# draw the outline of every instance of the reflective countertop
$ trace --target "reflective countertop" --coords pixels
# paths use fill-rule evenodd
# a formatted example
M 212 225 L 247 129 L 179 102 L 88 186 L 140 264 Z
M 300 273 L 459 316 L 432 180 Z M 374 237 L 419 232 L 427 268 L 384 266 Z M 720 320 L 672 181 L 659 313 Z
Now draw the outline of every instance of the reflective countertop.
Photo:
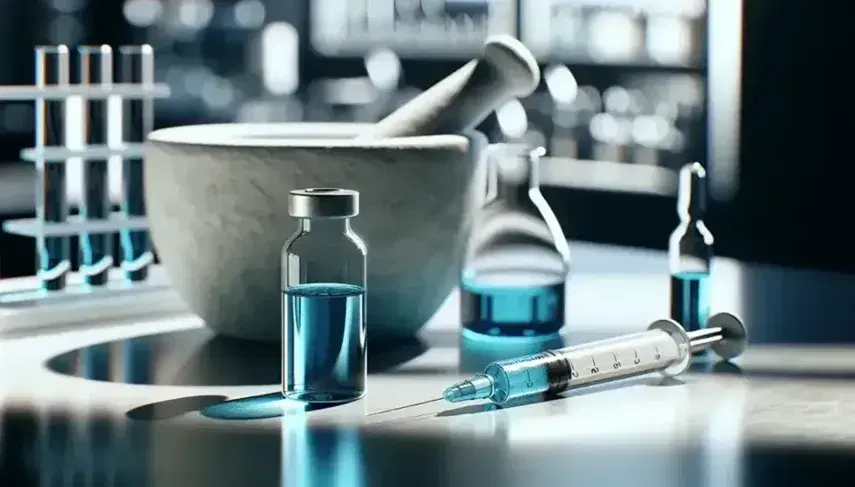
M 352 404 L 311 410 L 279 398 L 279 347 L 212 337 L 199 320 L 187 314 L 147 321 L 108 323 L 8 333 L 0 341 L 0 485 L 166 486 L 273 485 L 303 486 L 472 485 L 526 486 L 549 482 L 586 485 L 725 486 L 782 485 L 820 481 L 818 474 L 840 477 L 851 470 L 855 449 L 855 327 L 851 327 L 853 276 L 756 266 L 719 258 L 713 268 L 713 311 L 730 311 L 744 317 L 753 345 L 734 363 L 700 364 L 680 379 L 667 381 L 652 375 L 604 386 L 576 390 L 552 400 L 499 406 L 434 403 L 400 409 L 406 405 L 435 398 L 445 386 L 496 359 L 533 352 L 543 345 L 490 345 L 461 338 L 457 321 L 457 297 L 454 292 L 416 340 L 391 344 L 371 343 L 368 397 Z M 661 252 L 574 243 L 574 270 L 568 285 L 565 345 L 639 330 L 668 312 L 668 282 L 666 257 Z

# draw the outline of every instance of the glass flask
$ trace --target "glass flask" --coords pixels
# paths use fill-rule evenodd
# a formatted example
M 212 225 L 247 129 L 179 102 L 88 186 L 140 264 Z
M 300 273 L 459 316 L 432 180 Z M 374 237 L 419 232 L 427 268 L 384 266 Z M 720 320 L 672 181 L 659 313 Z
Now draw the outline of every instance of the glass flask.
M 570 267 L 569 245 L 555 216 L 539 189 L 538 174 L 539 161 L 546 151 L 542 148 L 533 149 L 524 144 L 494 144 L 487 148 L 486 154 L 490 177 L 487 199 L 475 216 L 461 274 L 461 315 L 464 334 L 474 337 L 552 337 L 563 327 L 565 315 L 565 283 Z
M 709 277 L 713 250 L 714 237 L 703 221 L 706 205 L 706 171 L 700 163 L 692 163 L 682 167 L 679 173 L 677 211 L 680 222 L 669 238 L 669 263 L 671 278 L 671 318 L 680 323 L 689 332 L 705 327 L 710 311 Z
M 282 322 L 283 331 L 282 392 L 286 398 L 313 403 L 336 403 L 352 401 L 364 396 L 367 365 L 366 352 L 365 300 L 366 284 L 366 245 L 352 229 L 350 219 L 359 213 L 359 192 L 326 187 L 290 191 L 289 214 L 299 220 L 299 228 L 284 246 L 282 253 Z

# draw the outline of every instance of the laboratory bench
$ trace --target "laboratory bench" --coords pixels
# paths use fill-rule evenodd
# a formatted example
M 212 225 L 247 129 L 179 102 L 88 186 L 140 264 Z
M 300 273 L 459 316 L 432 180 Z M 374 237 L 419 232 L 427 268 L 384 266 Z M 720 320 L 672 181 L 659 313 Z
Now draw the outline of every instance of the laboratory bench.
M 341 406 L 309 408 L 280 399 L 280 347 L 213 337 L 196 317 L 183 313 L 168 317 L 4 332 L 0 342 L 0 486 L 154 486 L 440 486 L 627 485 L 720 487 L 848 484 L 855 467 L 855 327 L 851 326 L 854 276 L 762 266 L 718 258 L 713 265 L 712 310 L 733 312 L 744 319 L 753 344 L 733 363 L 699 363 L 687 375 L 668 380 L 652 375 L 571 391 L 557 398 L 504 405 L 431 403 L 401 408 L 435 398 L 445 386 L 478 370 L 491 360 L 532 352 L 538 345 L 515 343 L 500 347 L 460 337 L 455 292 L 418 335 L 413 340 L 386 344 L 370 342 L 368 395 L 362 400 Z M 667 314 L 669 282 L 666 257 L 662 252 L 572 242 L 573 270 L 567 286 L 566 344 L 643 330 L 652 321 Z

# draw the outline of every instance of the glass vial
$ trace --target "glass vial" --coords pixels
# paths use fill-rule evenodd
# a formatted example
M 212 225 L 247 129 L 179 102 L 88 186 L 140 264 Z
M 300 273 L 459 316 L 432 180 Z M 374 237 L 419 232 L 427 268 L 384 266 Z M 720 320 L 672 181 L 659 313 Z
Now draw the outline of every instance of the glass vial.
M 713 251 L 714 237 L 703 221 L 706 205 L 707 190 L 706 171 L 700 163 L 692 163 L 682 167 L 679 173 L 677 212 L 680 222 L 669 238 L 669 263 L 671 278 L 671 318 L 682 324 L 687 331 L 693 331 L 705 327 L 709 315 L 710 299 L 708 282 Z
M 487 201 L 476 214 L 461 274 L 461 313 L 463 332 L 471 337 L 539 337 L 554 336 L 563 327 L 565 315 L 565 283 L 570 267 L 569 245 L 554 214 L 539 189 L 538 168 L 540 158 L 545 152 L 543 148 L 533 149 L 524 144 L 495 144 L 486 149 L 491 181 Z
M 357 191 L 329 188 L 316 188 L 290 191 L 289 214 L 299 220 L 299 228 L 284 246 L 282 253 L 282 288 L 283 350 L 282 391 L 286 398 L 314 403 L 336 403 L 352 401 L 364 395 L 367 368 L 365 310 L 366 274 L 366 245 L 351 228 L 350 219 L 359 214 L 359 195 Z

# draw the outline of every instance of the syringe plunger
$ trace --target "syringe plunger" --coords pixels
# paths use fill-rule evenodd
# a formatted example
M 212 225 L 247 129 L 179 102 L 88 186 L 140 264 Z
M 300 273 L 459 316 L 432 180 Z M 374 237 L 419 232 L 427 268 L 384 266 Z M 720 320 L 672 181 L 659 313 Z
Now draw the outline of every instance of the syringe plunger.
M 690 340 L 690 346 L 693 352 L 711 348 L 722 360 L 729 360 L 742 354 L 747 344 L 747 333 L 743 323 L 738 317 L 729 313 L 717 313 L 709 319 L 706 328 L 687 333 Z

